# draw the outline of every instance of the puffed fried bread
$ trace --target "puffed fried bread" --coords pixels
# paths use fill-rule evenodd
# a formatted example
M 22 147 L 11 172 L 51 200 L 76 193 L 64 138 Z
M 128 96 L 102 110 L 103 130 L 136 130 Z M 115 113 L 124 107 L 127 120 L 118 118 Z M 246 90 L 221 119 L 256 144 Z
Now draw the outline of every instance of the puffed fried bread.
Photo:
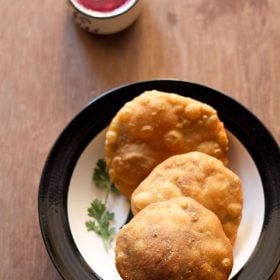
M 142 181 L 132 194 L 131 201 L 132 212 L 135 214 L 148 205 L 152 203 L 167 200 L 171 198 L 185 196 L 191 197 L 216 214 L 221 221 L 224 231 L 233 244 L 235 241 L 242 214 L 243 197 L 242 192 L 242 187 L 240 178 L 232 171 L 223 165 L 221 161 L 209 155 L 199 152 L 191 152 L 189 153 L 172 156 L 161 163 Z
M 105 148 L 106 160 L 110 176 L 118 189 L 129 198 L 132 192 L 151 171 L 158 164 L 171 156 L 192 151 L 200 151 L 213 156 L 219 159 L 225 164 L 227 164 L 228 138 L 223 124 L 220 120 L 215 109 L 206 104 L 190 98 L 171 93 L 160 92 L 155 90 L 145 92 L 124 105 L 112 120 L 106 133 Z
M 155 203 L 151 204 L 141 211 L 126 225 L 121 229 L 117 236 L 115 252 L 115 260 L 117 269 L 122 279 L 129 280 L 176 280 L 180 279 L 203 280 L 207 279 L 218 280 L 223 280 L 227 279 L 231 271 L 233 263 L 232 247 L 230 242 L 224 233 L 220 222 L 216 215 L 191 198 L 181 197 L 162 202 Z

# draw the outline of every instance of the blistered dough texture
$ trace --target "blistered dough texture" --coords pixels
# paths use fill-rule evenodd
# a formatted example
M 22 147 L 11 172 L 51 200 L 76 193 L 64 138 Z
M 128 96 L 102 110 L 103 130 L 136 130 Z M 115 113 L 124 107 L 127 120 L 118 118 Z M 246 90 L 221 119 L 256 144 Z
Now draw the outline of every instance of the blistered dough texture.
M 196 100 L 175 94 L 160 92 L 154 90 L 145 92 L 124 105 L 119 111 L 113 119 L 107 131 L 105 145 L 106 159 L 109 170 L 110 176 L 118 189 L 128 197 L 138 185 L 150 172 L 155 166 L 170 156 L 197 150 L 209 154 L 218 158 L 225 164 L 227 164 L 228 139 L 222 122 L 220 121 L 216 112 L 213 108 Z
M 115 252 L 116 252 L 115 260 L 117 269 L 122 279 L 129 280 L 177 280 L 181 279 L 200 280 L 210 279 L 213 280 L 223 280 L 227 279 L 231 271 L 233 263 L 232 248 L 231 243 L 224 233 L 220 222 L 216 215 L 191 198 L 182 197 L 175 199 L 171 199 L 167 201 L 151 204 L 140 212 L 126 225 L 121 229 L 117 236 Z
M 188 196 L 193 198 L 216 214 L 221 221 L 226 234 L 233 244 L 235 241 L 242 214 L 243 199 L 241 182 L 239 177 L 233 172 L 223 165 L 221 161 L 213 157 L 200 152 L 191 152 L 189 153 L 172 156 L 161 163 L 148 175 L 134 191 L 131 198 L 131 205 L 134 215 L 151 203 L 167 200 L 174 197 Z

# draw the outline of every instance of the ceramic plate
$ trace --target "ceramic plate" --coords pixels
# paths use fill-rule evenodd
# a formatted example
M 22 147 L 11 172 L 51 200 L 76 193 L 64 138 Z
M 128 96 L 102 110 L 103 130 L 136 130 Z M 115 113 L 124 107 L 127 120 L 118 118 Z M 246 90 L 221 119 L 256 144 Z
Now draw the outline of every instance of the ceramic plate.
M 88 220 L 87 209 L 94 198 L 104 199 L 104 192 L 95 186 L 92 179 L 93 171 L 98 159 L 104 158 L 104 140 L 106 128 L 112 118 L 125 103 L 146 90 L 155 89 L 168 92 L 172 92 L 199 100 L 212 106 L 216 109 L 228 132 L 230 144 L 229 161 L 229 168 L 239 175 L 243 183 L 244 201 L 243 215 L 234 250 L 234 265 L 230 279 L 269 279 L 280 261 L 280 241 L 279 237 L 280 227 L 280 158 L 279 147 L 271 135 L 256 117 L 240 104 L 225 95 L 207 87 L 187 82 L 166 80 L 162 81 L 158 80 L 132 84 L 112 90 L 94 100 L 80 112 L 64 130 L 52 148 L 44 168 L 41 180 L 39 194 L 39 217 L 42 234 L 50 257 L 63 278 L 68 279 L 95 279 L 114 280 L 121 279 L 116 271 L 114 263 L 114 241 L 110 249 L 106 251 L 101 239 L 92 231 L 88 231 L 84 223 Z M 118 231 L 131 217 L 129 201 L 121 195 L 110 195 L 106 205 L 115 215 L 113 225 Z

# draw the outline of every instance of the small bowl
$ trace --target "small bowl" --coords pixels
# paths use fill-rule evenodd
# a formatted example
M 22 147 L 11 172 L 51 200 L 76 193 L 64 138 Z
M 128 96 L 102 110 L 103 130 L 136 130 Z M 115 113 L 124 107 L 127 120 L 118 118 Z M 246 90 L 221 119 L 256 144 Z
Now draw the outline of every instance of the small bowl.
M 87 8 L 78 2 L 78 0 L 68 0 L 69 7 L 70 13 L 73 17 L 74 21 L 78 26 L 87 31 L 94 34 L 112 34 L 123 30 L 128 27 L 137 19 L 141 12 L 142 0 L 127 0 L 124 4 L 117 8 L 110 11 L 105 12 L 92 10 Z

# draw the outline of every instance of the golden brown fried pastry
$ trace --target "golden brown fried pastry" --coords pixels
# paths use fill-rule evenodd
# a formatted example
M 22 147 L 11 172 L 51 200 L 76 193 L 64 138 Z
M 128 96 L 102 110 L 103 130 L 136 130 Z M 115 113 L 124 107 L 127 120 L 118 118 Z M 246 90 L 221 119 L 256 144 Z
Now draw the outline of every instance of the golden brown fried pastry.
M 150 205 L 137 214 L 130 222 L 121 229 L 117 236 L 116 246 L 115 250 L 116 254 L 116 267 L 123 280 L 174 280 L 185 279 L 198 280 L 202 279 L 221 280 L 227 279 L 231 271 L 233 263 L 232 248 L 231 243 L 224 233 L 220 222 L 216 215 L 191 198 L 181 197 L 162 202 L 155 203 Z
M 237 175 L 223 165 L 221 161 L 211 156 L 198 152 L 191 152 L 185 154 L 172 156 L 157 166 L 136 189 L 133 193 L 131 199 L 131 206 L 134 214 L 152 203 L 167 200 L 171 198 L 185 196 L 191 197 L 216 214 L 221 221 L 225 233 L 234 244 L 241 218 L 243 200 L 241 182 Z
M 227 162 L 228 139 L 223 124 L 219 119 L 216 111 L 211 107 L 196 100 L 178 95 L 155 91 L 147 91 L 124 105 L 113 119 L 106 134 L 105 148 L 106 154 L 106 160 L 111 178 L 119 190 L 128 197 L 138 185 L 150 172 L 155 166 L 170 156 L 197 150 L 209 154 L 218 158 L 226 164 Z

